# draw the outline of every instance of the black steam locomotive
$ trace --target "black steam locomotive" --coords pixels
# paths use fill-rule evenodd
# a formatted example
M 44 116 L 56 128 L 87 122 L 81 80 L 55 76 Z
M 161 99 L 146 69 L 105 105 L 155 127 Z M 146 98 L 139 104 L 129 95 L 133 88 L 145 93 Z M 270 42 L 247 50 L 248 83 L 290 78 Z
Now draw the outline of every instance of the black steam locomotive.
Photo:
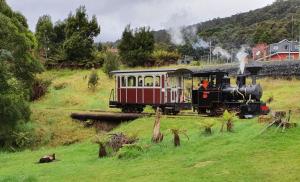
M 198 113 L 205 113 L 211 115 L 221 115 L 225 109 L 237 112 L 241 118 L 246 118 L 251 117 L 255 115 L 265 114 L 269 113 L 269 109 L 266 103 L 262 102 L 261 99 L 263 91 L 260 85 L 256 83 L 256 78 L 261 67 L 257 66 L 250 66 L 252 67 L 247 67 L 244 74 L 238 74 L 236 81 L 237 86 L 235 87 L 231 86 L 229 75 L 227 72 L 216 70 L 217 71 L 197 72 L 193 72 L 193 79 L 201 80 L 201 83 L 197 89 L 193 89 L 192 94 L 192 106 L 194 111 L 198 111 Z M 246 83 L 246 79 L 248 76 L 252 76 L 252 83 L 248 85 Z

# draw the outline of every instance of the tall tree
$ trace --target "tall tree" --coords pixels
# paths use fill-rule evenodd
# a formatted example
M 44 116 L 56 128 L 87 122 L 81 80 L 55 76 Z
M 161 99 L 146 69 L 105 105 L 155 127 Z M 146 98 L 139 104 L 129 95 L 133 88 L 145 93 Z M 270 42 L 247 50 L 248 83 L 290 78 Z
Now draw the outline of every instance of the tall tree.
M 151 32 L 149 27 L 143 27 L 136 29 L 133 34 L 133 30 L 130 27 L 130 25 L 127 25 L 122 35 L 122 38 L 120 43 L 118 47 L 123 62 L 129 66 L 141 66 L 145 64 L 149 59 L 154 49 L 154 39 L 153 32 Z
M 0 86 L 0 147 L 6 146 L 9 142 L 13 132 L 18 125 L 18 124 L 23 123 L 29 120 L 30 112 L 29 106 L 27 101 L 29 97 L 29 93 L 35 77 L 35 73 L 42 71 L 42 67 L 35 58 L 33 53 L 36 48 L 36 41 L 34 36 L 28 29 L 26 20 L 22 15 L 11 10 L 4 0 L 0 0 Z
M 39 50 L 43 52 L 46 59 L 49 56 L 48 53 L 53 52 L 55 47 L 52 42 L 53 38 L 54 40 L 55 33 L 54 35 L 53 24 L 50 15 L 42 15 L 38 20 L 36 27 L 35 33 L 38 42 L 38 46 Z
M 92 56 L 94 38 L 100 34 L 100 28 L 97 22 L 97 20 L 95 16 L 94 15 L 90 21 L 88 17 L 86 10 L 84 6 L 80 6 L 76 11 L 75 15 L 71 14 L 70 14 L 66 21 L 66 29 L 65 27 L 66 35 L 66 39 L 64 43 L 64 47 L 67 59 L 70 60 L 77 60 L 75 61 L 90 59 Z

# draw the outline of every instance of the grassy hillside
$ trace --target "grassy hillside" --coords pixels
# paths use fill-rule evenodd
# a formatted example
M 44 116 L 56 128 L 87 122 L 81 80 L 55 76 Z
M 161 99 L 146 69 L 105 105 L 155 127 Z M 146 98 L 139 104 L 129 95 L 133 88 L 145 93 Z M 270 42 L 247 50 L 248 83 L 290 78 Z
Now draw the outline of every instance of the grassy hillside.
M 141 118 L 133 122 L 123 124 L 111 132 L 123 132 L 129 134 L 136 134 L 140 137 L 139 144 L 144 147 L 142 152 L 135 151 L 131 157 L 120 159 L 114 157 L 102 159 L 97 159 L 98 146 L 91 142 L 96 132 L 92 129 L 86 129 L 69 118 L 69 112 L 76 110 L 98 109 L 107 110 L 107 102 L 110 90 L 113 86 L 112 82 L 100 71 L 100 86 L 95 92 L 89 91 L 86 84 L 87 80 L 83 79 L 90 71 L 65 71 L 61 72 L 55 71 L 46 72 L 43 76 L 53 78 L 53 84 L 48 94 L 42 99 L 32 104 L 33 114 L 32 120 L 40 126 L 54 133 L 49 145 L 36 151 L 27 151 L 16 153 L 0 153 L 0 181 L 129 181 L 256 181 L 296 181 L 300 180 L 299 169 L 300 155 L 299 151 L 300 143 L 300 127 L 291 129 L 284 133 L 278 132 L 273 128 L 262 135 L 258 135 L 265 126 L 257 123 L 257 119 L 235 121 L 234 133 L 219 133 L 220 127 L 220 119 L 214 118 L 217 124 L 213 127 L 213 136 L 203 136 L 199 124 L 209 118 L 196 116 L 180 116 L 176 117 L 166 116 L 162 117 L 162 132 L 166 135 L 164 140 L 161 144 L 155 145 L 150 142 L 154 117 Z M 265 98 L 273 94 L 275 100 L 270 106 L 275 109 L 293 109 L 293 121 L 300 122 L 300 100 L 297 96 L 300 90 L 300 80 L 294 80 L 289 81 L 281 80 L 264 79 L 260 81 L 265 92 Z M 174 148 L 172 142 L 172 134 L 167 130 L 171 128 L 186 129 L 190 140 L 182 136 L 182 147 Z M 35 163 L 39 158 L 47 153 L 56 153 L 59 161 L 43 165 Z M 53 86 L 63 82 L 68 83 L 65 89 L 55 90 Z M 68 144 L 78 142 L 69 146 L 59 146 L 63 144 Z
M 80 124 L 73 121 L 70 117 L 71 112 L 90 110 L 108 110 L 108 101 L 110 92 L 113 87 L 113 81 L 108 79 L 108 78 L 102 71 L 98 71 L 100 79 L 99 84 L 95 91 L 88 89 L 88 77 L 91 71 L 77 71 L 66 70 L 62 71 L 49 71 L 42 74 L 41 77 L 51 79 L 52 81 L 49 91 L 46 96 L 35 102 L 31 106 L 33 112 L 32 119 L 38 126 L 38 131 L 43 137 L 44 142 L 51 146 L 66 145 L 81 141 L 94 135 L 95 131 L 91 129 L 86 129 Z M 64 88 L 60 89 L 54 89 L 60 85 L 64 85 Z

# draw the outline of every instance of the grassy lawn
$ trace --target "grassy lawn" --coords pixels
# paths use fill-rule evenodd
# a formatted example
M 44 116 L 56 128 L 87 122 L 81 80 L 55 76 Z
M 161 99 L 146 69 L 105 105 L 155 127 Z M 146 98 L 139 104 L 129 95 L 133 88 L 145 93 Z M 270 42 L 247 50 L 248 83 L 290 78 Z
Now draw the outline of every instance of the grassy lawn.
M 174 117 L 164 116 L 161 121 L 162 132 L 166 135 L 162 143 L 155 145 L 150 142 L 154 118 L 150 117 L 141 118 L 133 122 L 122 124 L 112 132 L 123 132 L 129 134 L 136 134 L 140 137 L 139 144 L 145 149 L 141 152 L 137 152 L 135 157 L 120 159 L 113 157 L 101 159 L 97 159 L 98 146 L 91 142 L 96 132 L 92 129 L 83 128 L 80 124 L 73 121 L 69 118 L 70 111 L 96 109 L 107 110 L 107 103 L 110 91 L 114 83 L 100 72 L 100 86 L 95 92 L 89 91 L 87 87 L 87 81 L 82 78 L 90 73 L 86 71 L 49 71 L 42 76 L 53 77 L 53 84 L 67 82 L 67 87 L 61 90 L 56 90 L 52 87 L 47 95 L 42 99 L 32 104 L 33 113 L 32 120 L 44 130 L 52 134 L 48 144 L 44 147 L 34 151 L 29 150 L 16 153 L 0 153 L 0 181 L 106 181 L 300 181 L 300 127 L 287 130 L 285 133 L 278 132 L 273 128 L 259 136 L 259 132 L 266 126 L 259 124 L 256 119 L 246 120 L 237 120 L 234 124 L 234 133 L 220 133 L 220 121 L 216 118 L 216 124 L 213 129 L 213 136 L 204 136 L 198 124 L 208 118 L 195 116 L 182 116 Z M 265 92 L 264 98 L 274 95 L 274 102 L 270 104 L 273 109 L 280 110 L 293 109 L 292 121 L 300 122 L 300 80 L 289 81 L 281 80 L 264 79 L 259 81 Z M 173 128 L 186 129 L 190 140 L 182 136 L 182 147 L 175 148 L 172 143 L 172 134 L 167 130 Z M 36 163 L 41 156 L 55 152 L 59 161 L 44 165 Z

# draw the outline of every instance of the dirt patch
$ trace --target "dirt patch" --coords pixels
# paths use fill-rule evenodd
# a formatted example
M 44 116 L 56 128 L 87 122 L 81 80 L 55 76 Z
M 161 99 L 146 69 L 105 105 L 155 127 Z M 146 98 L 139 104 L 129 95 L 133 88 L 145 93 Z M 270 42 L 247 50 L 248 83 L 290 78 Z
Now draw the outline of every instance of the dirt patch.
M 113 123 L 107 122 L 97 121 L 93 121 L 93 125 L 92 126 L 96 128 L 97 132 L 99 132 L 103 131 L 108 132 L 119 126 L 120 123 Z
M 212 164 L 216 163 L 216 161 L 202 161 L 204 162 L 199 162 L 194 165 L 193 167 L 196 168 L 202 168 Z

